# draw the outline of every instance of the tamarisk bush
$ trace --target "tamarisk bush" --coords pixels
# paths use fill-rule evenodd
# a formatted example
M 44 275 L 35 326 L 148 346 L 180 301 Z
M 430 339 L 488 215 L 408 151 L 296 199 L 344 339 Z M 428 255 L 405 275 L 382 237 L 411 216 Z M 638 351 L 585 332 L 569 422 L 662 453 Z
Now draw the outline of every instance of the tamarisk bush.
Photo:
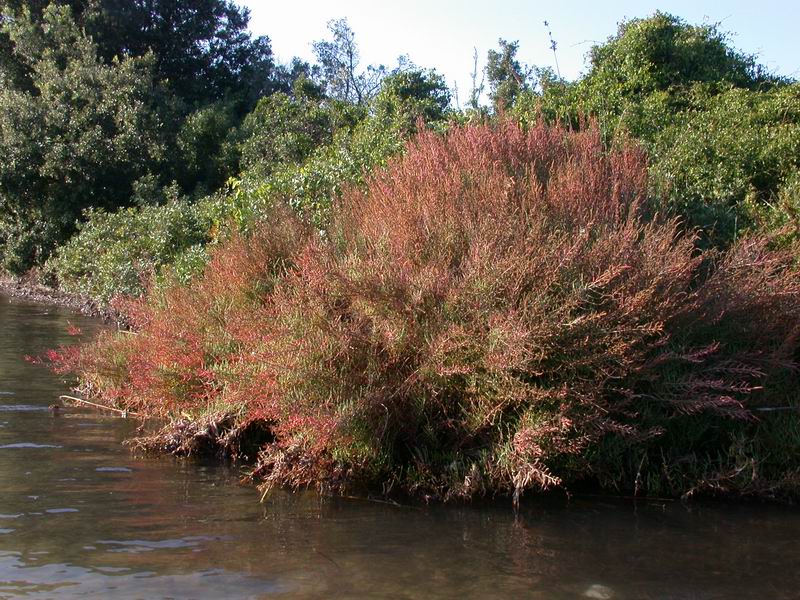
M 258 423 L 270 433 L 255 469 L 266 485 L 315 486 L 333 491 L 362 486 L 448 500 L 497 493 L 518 497 L 522 492 L 592 482 L 640 493 L 680 493 L 702 489 L 749 491 L 785 485 L 800 466 L 800 427 L 794 413 L 795 360 L 800 339 L 800 280 L 789 254 L 771 250 L 767 239 L 742 239 L 727 253 L 700 251 L 680 223 L 653 214 L 646 200 L 646 156 L 632 144 L 606 150 L 595 126 L 579 133 L 539 123 L 526 129 L 508 122 L 455 128 L 445 135 L 421 132 L 403 154 L 370 176 L 366 188 L 346 192 L 325 235 L 310 231 L 285 210 L 276 207 L 260 231 L 217 248 L 205 272 L 188 287 L 176 285 L 125 305 L 137 335 L 111 335 L 84 349 L 74 364 L 88 391 L 148 415 L 199 420 L 213 414 L 233 416 L 241 426 Z M 769 418 L 781 419 L 779 442 Z

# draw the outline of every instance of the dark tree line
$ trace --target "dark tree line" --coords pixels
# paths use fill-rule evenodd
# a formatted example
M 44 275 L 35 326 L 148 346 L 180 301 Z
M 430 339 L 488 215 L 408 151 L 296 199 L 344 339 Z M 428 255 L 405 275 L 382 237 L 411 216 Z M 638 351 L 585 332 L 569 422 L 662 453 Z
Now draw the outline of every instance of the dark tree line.
M 281 69 L 275 65 L 269 39 L 264 37 L 253 38 L 248 30 L 249 12 L 228 0 L 68 0 L 57 3 L 69 8 L 76 25 L 96 46 L 98 56 L 106 65 L 125 57 L 140 57 L 152 52 L 155 58 L 153 77 L 157 82 L 168 84 L 172 92 L 190 105 L 202 105 L 234 94 L 251 103 L 283 84 Z M 23 2 L 16 0 L 5 0 L 1 3 L 4 24 L 28 23 L 29 51 L 44 50 L 45 38 L 31 29 L 46 24 L 45 12 L 50 2 L 42 0 Z M 9 73 L 17 86 L 31 85 L 29 57 L 19 55 L 18 42 L 13 42 L 5 29 L 0 36 L 0 63 L 4 74 Z
M 231 133 L 260 98 L 280 90 L 287 91 L 303 65 L 287 67 L 275 65 L 268 37 L 253 37 L 248 30 L 249 12 L 227 0 L 73 0 L 56 2 L 4 0 L 0 4 L 0 149 L 5 157 L 0 168 L 0 252 L 5 267 L 18 272 L 40 262 L 72 233 L 83 211 L 90 207 L 111 209 L 128 204 L 156 201 L 164 196 L 158 190 L 176 180 L 184 194 L 205 193 L 238 171 L 236 152 L 224 152 Z M 209 157 L 207 165 L 197 157 Z

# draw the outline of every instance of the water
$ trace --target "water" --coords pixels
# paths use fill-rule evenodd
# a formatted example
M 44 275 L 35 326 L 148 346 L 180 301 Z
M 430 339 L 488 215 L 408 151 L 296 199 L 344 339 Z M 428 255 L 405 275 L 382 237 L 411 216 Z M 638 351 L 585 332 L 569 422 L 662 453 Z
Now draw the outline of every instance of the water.
M 517 517 L 507 501 L 487 507 L 397 507 L 365 501 L 321 499 L 314 494 L 275 493 L 261 505 L 256 490 L 240 484 L 237 469 L 164 458 L 135 459 L 120 443 L 133 432 L 136 423 L 83 410 L 54 415 L 47 407 L 68 390 L 63 381 L 21 358 L 69 341 L 68 322 L 90 333 L 98 324 L 57 309 L 0 298 L 0 599 L 15 598 L 566 598 L 663 599 L 800 598 L 800 509 L 760 506 L 683 506 L 679 503 L 634 504 L 593 498 L 577 499 L 568 506 L 552 506 L 530 499 Z

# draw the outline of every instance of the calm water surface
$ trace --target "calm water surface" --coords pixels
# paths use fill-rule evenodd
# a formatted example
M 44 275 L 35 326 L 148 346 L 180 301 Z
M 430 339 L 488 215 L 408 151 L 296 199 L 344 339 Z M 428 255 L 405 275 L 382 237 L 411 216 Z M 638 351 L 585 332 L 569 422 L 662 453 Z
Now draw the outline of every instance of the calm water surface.
M 239 484 L 236 469 L 164 458 L 136 459 L 121 444 L 136 423 L 82 410 L 54 416 L 47 407 L 68 390 L 63 381 L 22 358 L 73 340 L 66 333 L 69 323 L 82 328 L 86 336 L 97 330 L 96 323 L 53 308 L 0 298 L 0 598 L 570 598 L 663 599 L 800 598 L 800 509 L 753 506 L 684 507 L 678 503 L 635 505 L 595 499 L 578 500 L 566 507 L 548 507 L 532 499 L 516 517 L 505 502 L 489 508 L 457 507 L 400 508 L 362 501 L 321 499 L 313 494 L 275 493 L 261 505 L 256 490 Z

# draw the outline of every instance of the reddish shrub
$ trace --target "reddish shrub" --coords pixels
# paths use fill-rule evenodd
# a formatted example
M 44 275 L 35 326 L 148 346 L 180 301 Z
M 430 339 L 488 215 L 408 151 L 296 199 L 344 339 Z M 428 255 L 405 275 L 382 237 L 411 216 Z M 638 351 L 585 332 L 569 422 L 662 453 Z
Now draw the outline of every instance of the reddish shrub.
M 639 486 L 645 458 L 664 453 L 663 439 L 676 442 L 670 456 L 694 452 L 710 426 L 723 433 L 701 451 L 705 457 L 727 455 L 733 437 L 753 429 L 753 407 L 782 397 L 799 342 L 800 280 L 788 255 L 770 251 L 763 240 L 744 240 L 726 255 L 699 253 L 675 221 L 645 218 L 646 163 L 640 149 L 628 146 L 606 151 L 595 128 L 578 133 L 539 124 L 526 131 L 508 121 L 499 125 L 456 128 L 444 137 L 422 132 L 402 156 L 371 177 L 366 192 L 349 191 L 325 236 L 312 235 L 283 211 L 276 211 L 254 237 L 234 240 L 217 252 L 202 278 L 186 289 L 177 286 L 128 305 L 138 335 L 105 339 L 83 353 L 82 376 L 99 390 L 153 415 L 231 411 L 241 420 L 269 423 L 275 440 L 263 450 L 260 472 L 270 483 L 337 485 L 361 481 L 439 497 L 465 497 L 488 492 L 519 493 L 589 477 Z M 666 460 L 649 473 L 651 490 L 675 464 Z M 688 489 L 709 471 L 682 472 L 678 489 Z

